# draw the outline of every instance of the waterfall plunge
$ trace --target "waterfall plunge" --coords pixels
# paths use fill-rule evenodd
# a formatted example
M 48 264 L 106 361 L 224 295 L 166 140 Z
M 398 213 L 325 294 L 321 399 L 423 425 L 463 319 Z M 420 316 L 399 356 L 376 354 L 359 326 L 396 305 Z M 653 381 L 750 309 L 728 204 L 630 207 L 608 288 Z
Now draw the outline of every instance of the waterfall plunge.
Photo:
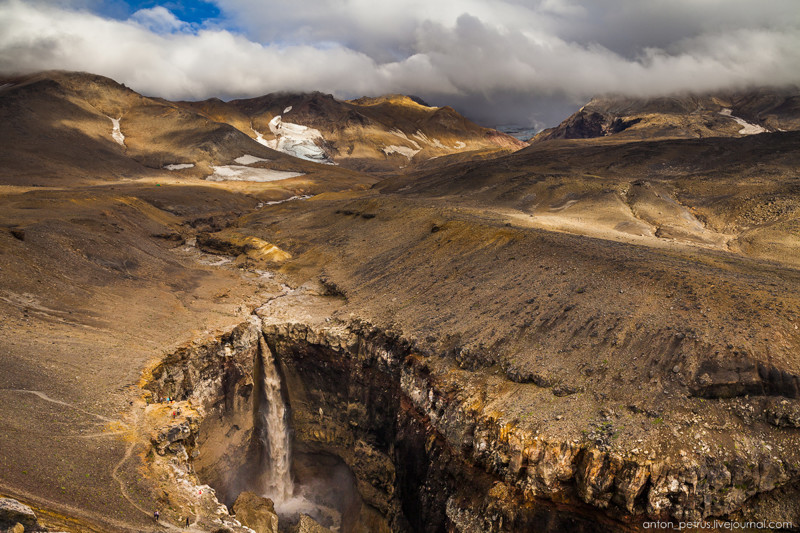
M 263 391 L 264 397 L 259 413 L 262 419 L 261 432 L 260 437 L 264 452 L 264 461 L 265 468 L 263 486 L 263 494 L 272 499 L 276 504 L 287 500 L 292 497 L 294 487 L 291 475 L 291 443 L 288 426 L 286 408 L 281 389 L 281 381 L 273 354 L 263 339 L 260 340 L 261 347 L 263 374 Z
M 297 523 L 301 514 L 307 514 L 333 531 L 339 531 L 342 523 L 341 510 L 331 505 L 331 494 L 342 492 L 338 486 L 340 482 L 333 479 L 334 484 L 329 486 L 325 481 L 314 480 L 309 484 L 299 486 L 296 494 L 291 472 L 291 441 L 287 413 L 287 407 L 282 394 L 281 379 L 274 355 L 262 337 L 260 342 L 262 381 L 262 395 L 257 414 L 260 418 L 260 436 L 263 452 L 262 462 L 263 468 L 260 488 L 262 495 L 271 499 L 275 505 L 275 509 L 281 520 L 286 520 L 290 523 Z M 354 481 L 348 480 L 355 491 Z

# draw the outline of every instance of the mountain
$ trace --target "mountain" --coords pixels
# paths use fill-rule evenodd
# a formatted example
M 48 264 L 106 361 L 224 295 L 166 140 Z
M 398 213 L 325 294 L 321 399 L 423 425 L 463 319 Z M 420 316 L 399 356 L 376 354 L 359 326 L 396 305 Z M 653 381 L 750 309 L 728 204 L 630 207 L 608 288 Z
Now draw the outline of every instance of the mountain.
M 273 183 L 260 188 L 281 189 L 288 195 L 370 185 L 374 178 L 339 167 L 315 164 L 263 146 L 227 123 L 211 120 L 205 115 L 163 99 L 146 97 L 108 78 L 91 74 L 71 72 L 45 72 L 38 74 L 5 80 L 0 91 L 0 136 L 8 142 L 0 155 L 0 178 L 6 183 L 22 185 L 73 185 L 121 179 L 151 179 L 159 181 L 204 180 Z
M 249 99 L 235 100 L 225 103 L 215 99 L 198 102 L 180 102 L 182 106 L 199 112 L 213 120 L 230 124 L 265 145 L 309 160 L 337 164 L 362 171 L 385 172 L 412 167 L 439 157 L 459 153 L 468 153 L 480 157 L 511 152 L 527 145 L 523 142 L 495 130 L 478 126 L 449 107 L 430 107 L 417 98 L 401 95 L 393 95 L 344 101 L 339 100 L 328 94 L 316 92 L 299 94 L 277 93 Z
M 676 138 L 734 137 L 776 131 L 791 131 L 800 129 L 800 89 L 796 88 L 774 89 L 764 88 L 741 92 L 663 97 L 645 99 L 608 96 L 594 99 L 554 128 L 547 129 L 534 136 L 533 142 L 558 139 L 579 139 L 605 137 L 617 140 Z

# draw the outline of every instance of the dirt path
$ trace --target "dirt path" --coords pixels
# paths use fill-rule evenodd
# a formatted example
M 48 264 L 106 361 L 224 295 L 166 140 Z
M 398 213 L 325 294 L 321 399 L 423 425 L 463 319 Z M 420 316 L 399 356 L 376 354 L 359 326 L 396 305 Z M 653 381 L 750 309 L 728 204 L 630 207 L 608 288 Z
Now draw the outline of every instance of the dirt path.
M 65 406 L 108 423 L 117 423 L 121 421 L 112 419 L 85 410 L 70 403 L 54 399 L 50 397 L 46 394 L 40 391 L 24 389 L 0 389 L 5 391 L 14 392 L 27 393 L 32 394 L 46 401 L 60 405 Z

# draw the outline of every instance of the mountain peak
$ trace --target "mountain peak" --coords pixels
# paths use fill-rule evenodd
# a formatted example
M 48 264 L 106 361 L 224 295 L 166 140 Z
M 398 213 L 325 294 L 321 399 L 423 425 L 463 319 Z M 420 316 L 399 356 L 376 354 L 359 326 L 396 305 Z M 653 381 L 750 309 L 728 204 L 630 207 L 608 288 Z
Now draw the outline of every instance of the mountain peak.
M 415 96 L 399 94 L 395 93 L 373 97 L 363 97 L 348 101 L 351 103 L 362 106 L 371 106 L 383 104 L 388 104 L 412 107 L 417 107 L 433 109 L 437 109 L 437 108 L 428 104 L 420 98 Z

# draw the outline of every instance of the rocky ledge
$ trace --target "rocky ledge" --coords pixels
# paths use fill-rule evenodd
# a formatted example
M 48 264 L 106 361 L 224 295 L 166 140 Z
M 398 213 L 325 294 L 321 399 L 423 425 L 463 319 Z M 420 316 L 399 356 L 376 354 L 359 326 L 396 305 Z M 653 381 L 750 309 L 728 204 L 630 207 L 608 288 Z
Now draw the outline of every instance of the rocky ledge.
M 55 533 L 54 531 L 43 526 L 40 522 L 34 511 L 28 506 L 12 498 L 8 498 L 0 497 L 0 531 L 10 533 Z

